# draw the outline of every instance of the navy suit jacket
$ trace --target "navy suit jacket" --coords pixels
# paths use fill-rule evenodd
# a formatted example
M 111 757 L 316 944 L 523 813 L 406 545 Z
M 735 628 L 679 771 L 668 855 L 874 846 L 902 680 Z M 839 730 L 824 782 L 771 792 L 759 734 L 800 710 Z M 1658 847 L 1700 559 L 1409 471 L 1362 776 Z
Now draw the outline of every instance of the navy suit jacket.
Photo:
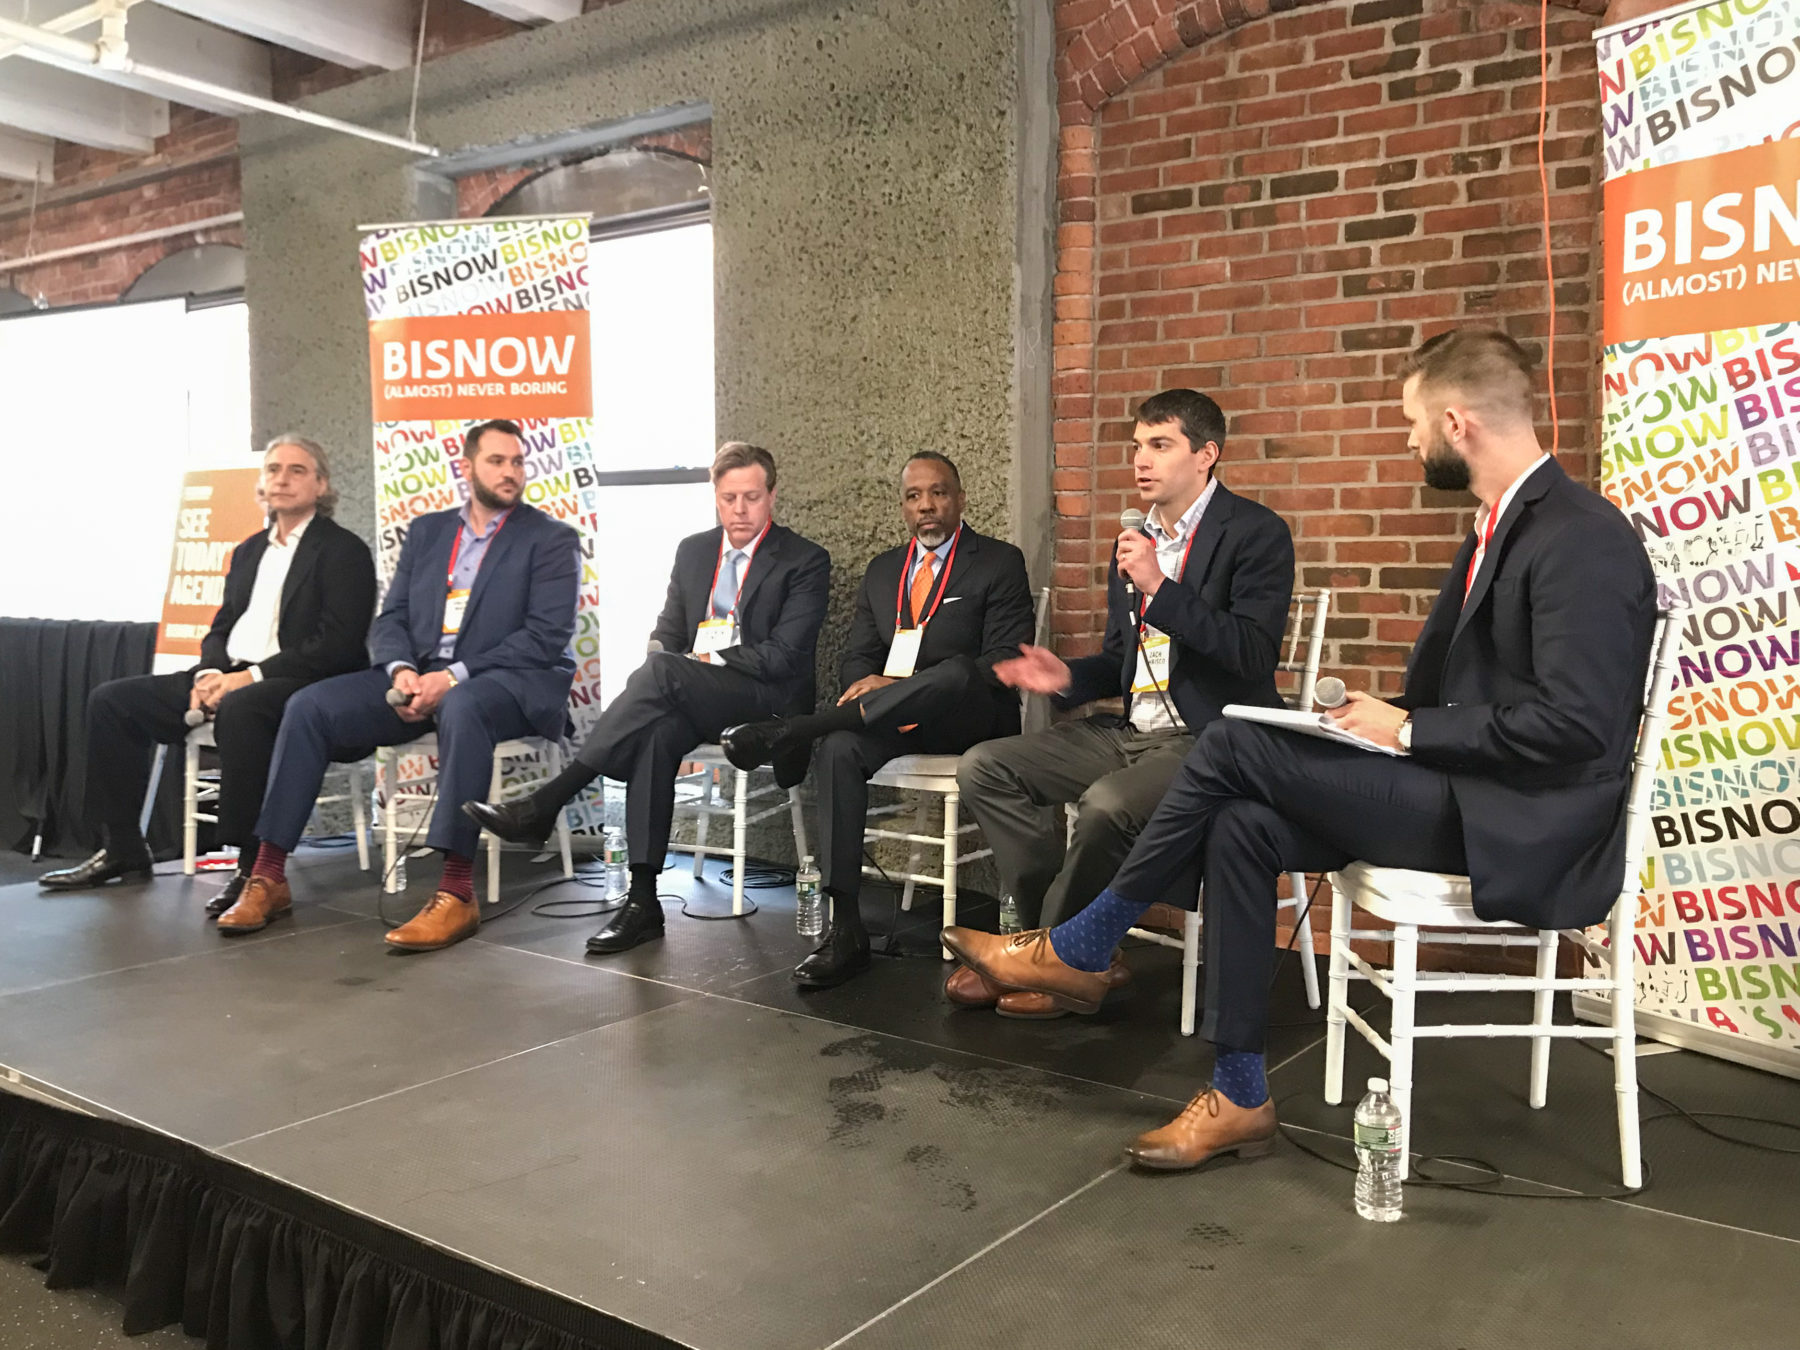
M 561 739 L 568 728 L 567 703 L 576 665 L 568 646 L 573 635 L 580 574 L 580 540 L 573 529 L 521 501 L 491 542 L 477 574 L 451 660 L 463 662 L 472 677 L 492 678 L 511 690 L 536 732 L 548 739 Z M 423 515 L 411 523 L 386 600 L 371 635 L 370 651 L 377 668 L 401 661 L 421 670 L 438 661 L 452 546 L 462 525 L 459 509 Z
M 1295 557 L 1291 534 L 1282 518 L 1264 506 L 1229 492 L 1221 481 L 1197 528 L 1181 583 L 1166 580 L 1145 607 L 1144 622 L 1172 637 L 1173 657 L 1168 693 L 1189 730 L 1197 733 L 1231 703 L 1281 707 L 1274 678 L 1292 595 Z M 1071 660 L 1072 686 L 1055 701 L 1062 708 L 1124 694 L 1135 681 L 1137 646 L 1135 622 L 1115 561 L 1109 566 L 1107 627 L 1102 654 Z
M 753 677 L 768 688 L 772 706 L 786 712 L 810 711 L 815 697 L 815 653 L 828 602 L 830 557 L 824 548 L 779 524 L 772 524 L 751 558 L 740 588 L 737 606 L 739 644 L 719 653 L 724 665 Z M 683 539 L 678 546 L 664 606 L 652 634 L 666 652 L 684 654 L 691 651 L 698 623 L 710 614 L 710 601 L 722 530 L 716 527 Z

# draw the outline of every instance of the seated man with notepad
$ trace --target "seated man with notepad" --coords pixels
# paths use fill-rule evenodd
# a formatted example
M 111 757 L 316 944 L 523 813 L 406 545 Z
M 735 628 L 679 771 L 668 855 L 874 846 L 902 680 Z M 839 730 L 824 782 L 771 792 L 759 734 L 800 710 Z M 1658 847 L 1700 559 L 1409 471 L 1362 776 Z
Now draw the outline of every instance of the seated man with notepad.
M 1126 1151 L 1141 1167 L 1189 1169 L 1222 1152 L 1264 1153 L 1278 1130 L 1262 1064 L 1274 946 L 1277 874 L 1334 870 L 1357 858 L 1381 866 L 1468 875 L 1478 916 L 1541 928 L 1581 927 L 1600 921 L 1614 902 L 1624 862 L 1622 820 L 1655 614 L 1653 575 L 1643 548 L 1617 508 L 1568 478 L 1536 440 L 1530 359 L 1513 339 L 1497 332 L 1458 329 L 1426 341 L 1403 367 L 1403 405 L 1428 486 L 1473 491 L 1481 506 L 1413 650 L 1402 697 L 1389 702 L 1356 692 L 1334 714 L 1337 724 L 1392 756 L 1228 717 L 1205 730 L 1118 874 L 1093 903 L 1062 925 L 1005 939 L 961 928 L 946 929 L 944 942 L 967 965 L 1002 988 L 1037 990 L 1078 1013 L 1098 1007 L 1112 947 L 1151 902 L 1195 903 L 1185 881 L 1197 866 L 1205 882 L 1205 1035 L 1218 1050 L 1212 1081 L 1171 1124 L 1140 1136 Z

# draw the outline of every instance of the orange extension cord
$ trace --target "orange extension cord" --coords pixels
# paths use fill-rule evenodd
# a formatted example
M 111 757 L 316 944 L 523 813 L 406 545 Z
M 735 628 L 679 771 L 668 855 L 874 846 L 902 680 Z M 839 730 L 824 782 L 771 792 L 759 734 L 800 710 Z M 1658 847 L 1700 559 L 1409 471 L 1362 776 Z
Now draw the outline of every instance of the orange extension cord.
M 1551 453 L 1556 454 L 1560 447 L 1560 424 L 1555 376 L 1555 347 L 1557 328 L 1557 309 L 1550 228 L 1550 197 L 1546 160 L 1549 83 L 1548 24 L 1550 0 L 1542 0 L 1540 19 L 1540 119 L 1538 137 L 1538 162 L 1543 209 L 1542 226 L 1549 318 L 1549 329 L 1546 345 L 1546 372 L 1551 420 Z

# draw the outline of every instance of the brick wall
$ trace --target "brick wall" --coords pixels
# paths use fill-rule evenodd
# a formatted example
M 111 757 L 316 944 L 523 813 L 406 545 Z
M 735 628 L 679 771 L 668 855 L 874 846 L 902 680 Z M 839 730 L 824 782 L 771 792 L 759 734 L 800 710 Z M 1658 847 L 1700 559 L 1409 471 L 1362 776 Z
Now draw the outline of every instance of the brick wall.
M 1221 478 L 1284 514 L 1294 528 L 1301 584 L 1336 590 L 1325 662 L 1354 686 L 1397 691 L 1406 654 L 1473 513 L 1473 498 L 1426 490 L 1406 445 L 1394 374 L 1406 351 L 1432 333 L 1464 322 L 1502 326 L 1543 359 L 1549 333 L 1536 153 L 1539 89 L 1539 5 L 1492 0 L 1395 0 L 1284 4 L 1277 0 L 1064 0 L 1059 6 L 1063 140 L 1056 360 L 1057 633 L 1064 651 L 1092 651 L 1102 629 L 1104 575 L 1119 512 L 1131 495 L 1129 405 L 1162 386 L 1189 385 L 1215 394 L 1230 419 Z M 1585 0 L 1550 9 L 1550 215 L 1558 316 L 1555 352 L 1562 458 L 1572 473 L 1591 482 L 1598 311 L 1590 307 L 1601 234 L 1596 89 L 1590 40 L 1600 2 Z

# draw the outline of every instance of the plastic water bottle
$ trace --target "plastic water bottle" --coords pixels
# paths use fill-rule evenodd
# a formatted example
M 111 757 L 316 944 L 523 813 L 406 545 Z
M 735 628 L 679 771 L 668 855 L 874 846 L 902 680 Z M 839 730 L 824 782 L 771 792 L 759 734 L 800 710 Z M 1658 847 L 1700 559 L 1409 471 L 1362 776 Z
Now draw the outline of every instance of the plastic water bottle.
M 999 930 L 1002 935 L 1011 935 L 1022 931 L 1022 922 L 1015 897 L 1011 893 L 1002 895 L 999 912 Z
M 396 893 L 405 891 L 408 885 L 407 868 L 407 850 L 400 850 L 397 854 L 393 869 L 393 884 Z
M 1377 1222 L 1394 1222 L 1402 1217 L 1402 1182 L 1400 1177 L 1402 1116 L 1389 1093 L 1389 1084 L 1385 1078 L 1370 1078 L 1367 1093 L 1357 1106 L 1354 1117 L 1354 1139 L 1358 1161 L 1358 1171 L 1355 1186 L 1355 1206 L 1360 1217 Z
M 624 831 L 617 826 L 607 829 L 604 840 L 605 882 L 605 898 L 609 900 L 624 899 L 628 890 L 628 850 Z
M 821 938 L 825 928 L 825 909 L 821 886 L 822 877 L 811 855 L 806 855 L 796 874 L 796 928 L 799 935 L 809 939 Z

